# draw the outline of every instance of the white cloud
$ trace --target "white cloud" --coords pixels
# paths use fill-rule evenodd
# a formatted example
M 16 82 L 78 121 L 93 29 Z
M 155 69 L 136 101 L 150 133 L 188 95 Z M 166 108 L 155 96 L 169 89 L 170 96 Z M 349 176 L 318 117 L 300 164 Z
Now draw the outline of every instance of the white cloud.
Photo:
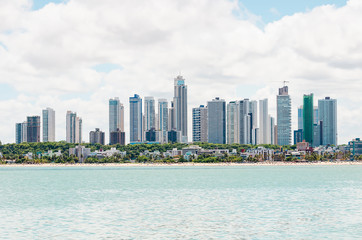
M 12 99 L 0 102 L 0 111 L 4 114 L 0 121 L 0 139 L 4 142 L 14 142 L 15 122 L 22 122 L 27 115 L 41 115 L 41 109 L 49 106 L 56 110 L 57 140 L 65 139 L 65 110 L 74 110 L 83 118 L 84 128 L 83 138 L 88 142 L 88 132 L 97 126 L 108 132 L 108 99 L 118 95 L 126 108 L 126 131 L 128 131 L 128 98 L 138 92 L 142 97 L 150 95 L 171 100 L 173 92 L 173 79 L 180 71 L 185 76 L 189 91 L 189 129 L 191 130 L 191 108 L 218 96 L 227 100 L 242 99 L 237 92 L 245 84 L 263 86 L 259 91 L 251 94 L 254 98 L 269 98 L 270 113 L 275 116 L 275 95 L 283 80 L 289 80 L 293 104 L 294 122 L 296 127 L 296 107 L 302 103 L 302 94 L 314 92 L 317 99 L 328 95 L 339 100 L 339 139 L 342 144 L 354 137 L 362 136 L 362 123 L 356 119 L 362 119 L 361 103 L 362 49 L 362 29 L 356 24 L 362 21 L 362 3 L 357 0 L 350 0 L 345 7 L 339 8 L 329 5 L 318 7 L 305 13 L 299 13 L 268 24 L 261 30 L 259 19 L 236 2 L 224 0 L 125 1 L 107 0 L 103 1 L 71 0 L 65 4 L 50 4 L 37 11 L 30 11 L 31 2 L 25 1 L 1 1 L 0 18 L 0 41 L 7 49 L 0 47 L 0 83 L 11 84 L 20 94 Z M 124 69 L 103 73 L 97 72 L 91 67 L 106 63 L 118 64 Z

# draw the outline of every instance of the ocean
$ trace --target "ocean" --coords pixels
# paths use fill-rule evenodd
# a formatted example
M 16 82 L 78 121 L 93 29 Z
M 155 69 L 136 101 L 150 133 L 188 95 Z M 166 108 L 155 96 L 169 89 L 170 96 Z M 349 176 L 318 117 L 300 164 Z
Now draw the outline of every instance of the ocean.
M 0 167 L 0 239 L 355 239 L 362 238 L 362 165 L 342 165 L 324 166 L 313 165 L 309 166 L 211 166 L 117 167 Z

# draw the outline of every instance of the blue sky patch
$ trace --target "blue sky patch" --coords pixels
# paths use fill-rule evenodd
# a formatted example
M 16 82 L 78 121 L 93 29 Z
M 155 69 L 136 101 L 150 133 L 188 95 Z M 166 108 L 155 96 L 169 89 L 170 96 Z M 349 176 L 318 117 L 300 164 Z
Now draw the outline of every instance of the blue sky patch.
M 243 85 L 238 85 L 236 88 L 236 95 L 240 98 L 247 98 L 251 99 L 252 97 L 257 91 L 258 90 L 262 89 L 264 85 L 260 84 L 241 84 Z
M 33 4 L 32 9 L 34 10 L 38 10 L 42 8 L 46 5 L 50 3 L 54 3 L 57 4 L 65 2 L 67 2 L 67 0 L 33 0 Z
M 93 69 L 98 72 L 108 73 L 114 70 L 122 70 L 123 68 L 123 67 L 117 64 L 107 63 L 102 63 L 104 64 L 99 64 L 92 67 L 92 69 Z
M 305 12 L 314 8 L 322 5 L 333 4 L 339 7 L 346 5 L 347 0 L 305 0 L 301 1 L 281 0 L 276 1 L 264 0 L 238 0 L 248 11 L 257 16 L 261 16 L 264 23 L 272 22 L 280 19 L 284 16 L 288 15 L 292 15 L 298 12 Z
M 304 12 L 314 8 L 315 7 L 328 4 L 333 4 L 339 7 L 346 5 L 347 0 L 305 0 L 301 1 L 281 0 L 274 1 L 266 0 L 238 0 L 249 12 L 253 14 L 261 17 L 264 23 L 272 22 L 280 19 L 284 16 L 288 15 L 292 15 L 298 12 Z M 50 3 L 55 3 L 57 4 L 69 1 L 67 0 L 33 0 L 33 10 L 38 10 L 42 8 L 46 5 Z
M 18 93 L 14 87 L 6 83 L 0 83 L 0 100 L 7 100 L 15 98 L 18 96 Z

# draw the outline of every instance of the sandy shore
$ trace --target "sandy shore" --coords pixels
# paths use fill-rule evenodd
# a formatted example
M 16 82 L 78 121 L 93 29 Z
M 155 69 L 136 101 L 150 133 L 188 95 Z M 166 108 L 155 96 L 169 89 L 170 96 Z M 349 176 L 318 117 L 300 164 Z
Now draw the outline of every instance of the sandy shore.
M 362 165 L 362 161 L 345 161 L 323 162 L 283 162 L 265 161 L 267 162 L 249 163 L 169 163 L 171 164 L 165 163 L 116 163 L 94 164 L 62 164 L 56 163 L 34 164 L 12 164 L 0 165 L 0 169 L 2 167 L 177 167 L 200 166 L 296 166 L 327 165 Z

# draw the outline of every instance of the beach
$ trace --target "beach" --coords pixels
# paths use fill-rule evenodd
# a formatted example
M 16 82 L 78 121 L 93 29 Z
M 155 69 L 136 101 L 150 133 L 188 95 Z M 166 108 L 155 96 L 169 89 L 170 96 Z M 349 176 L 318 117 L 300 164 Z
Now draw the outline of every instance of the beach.
M 362 161 L 329 161 L 307 162 L 290 162 L 268 161 L 263 162 L 249 163 L 194 163 L 190 162 L 182 163 L 103 163 L 101 164 L 97 163 L 93 164 L 89 163 L 80 163 L 72 164 L 54 163 L 32 164 L 6 164 L 0 165 L 0 168 L 5 167 L 103 167 L 101 166 L 108 167 L 179 167 L 202 166 L 210 167 L 217 166 L 215 167 L 224 166 L 299 166 L 322 165 L 336 166 L 341 165 L 362 165 Z

